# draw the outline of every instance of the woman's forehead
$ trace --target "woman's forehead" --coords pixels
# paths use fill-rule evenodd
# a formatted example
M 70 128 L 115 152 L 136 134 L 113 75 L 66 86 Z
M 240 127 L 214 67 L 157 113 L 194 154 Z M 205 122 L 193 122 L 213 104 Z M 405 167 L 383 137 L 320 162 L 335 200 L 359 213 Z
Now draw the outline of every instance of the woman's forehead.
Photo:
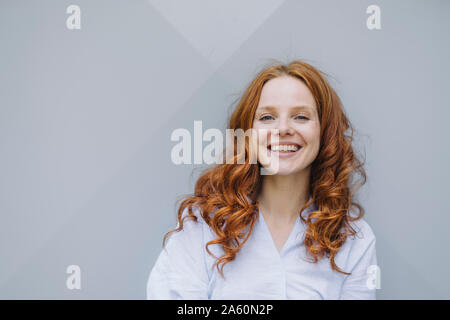
M 269 80 L 263 87 L 259 101 L 258 109 L 269 106 L 280 108 L 292 108 L 300 106 L 308 106 L 314 109 L 316 108 L 314 96 L 306 85 L 301 80 L 291 77 L 279 77 Z

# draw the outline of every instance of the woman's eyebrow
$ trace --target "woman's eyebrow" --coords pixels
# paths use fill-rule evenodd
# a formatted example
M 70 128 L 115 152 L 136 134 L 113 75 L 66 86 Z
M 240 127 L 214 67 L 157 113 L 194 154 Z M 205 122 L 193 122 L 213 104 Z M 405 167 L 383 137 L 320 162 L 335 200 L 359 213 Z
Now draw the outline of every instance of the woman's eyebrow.
M 312 106 L 306 105 L 302 105 L 300 106 L 296 106 L 291 108 L 291 109 L 298 110 L 308 110 L 312 112 L 315 110 Z
M 300 110 L 308 110 L 312 112 L 314 111 L 314 108 L 308 105 L 301 105 L 299 106 L 295 106 L 288 108 L 295 111 Z M 259 108 L 258 107 L 258 112 L 271 111 L 275 111 L 277 108 L 273 106 L 264 106 Z
M 276 107 L 270 106 L 266 106 L 258 108 L 258 112 L 271 111 L 272 111 L 276 110 Z

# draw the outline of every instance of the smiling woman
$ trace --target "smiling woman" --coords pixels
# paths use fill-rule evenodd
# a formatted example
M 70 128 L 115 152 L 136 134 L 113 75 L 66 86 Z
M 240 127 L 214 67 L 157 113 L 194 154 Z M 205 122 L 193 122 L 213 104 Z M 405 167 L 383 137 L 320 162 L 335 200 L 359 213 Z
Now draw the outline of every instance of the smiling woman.
M 375 299 L 377 276 L 375 238 L 371 228 L 363 218 L 364 210 L 353 198 L 358 186 L 365 183 L 366 177 L 362 164 L 355 155 L 352 146 L 353 131 L 336 93 L 317 69 L 302 61 L 294 61 L 286 65 L 276 64 L 263 69 L 250 84 L 232 114 L 229 123 L 229 129 L 256 130 L 258 139 L 246 141 L 244 156 L 248 160 L 251 147 L 257 148 L 257 163 L 219 164 L 205 171 L 196 183 L 194 194 L 183 200 L 179 208 L 177 228 L 165 234 L 162 250 L 150 274 L 147 285 L 147 299 Z M 276 174 L 264 175 L 260 174 L 262 168 L 271 170 Z M 243 154 L 235 153 L 235 159 L 241 158 Z M 358 185 L 355 177 L 363 178 Z

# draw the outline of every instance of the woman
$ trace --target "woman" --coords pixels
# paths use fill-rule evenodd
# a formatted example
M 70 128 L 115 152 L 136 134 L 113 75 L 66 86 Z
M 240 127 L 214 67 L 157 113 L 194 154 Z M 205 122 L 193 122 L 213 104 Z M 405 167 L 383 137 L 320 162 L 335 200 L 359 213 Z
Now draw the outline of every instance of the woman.
M 177 228 L 165 234 L 163 244 L 171 236 L 158 258 L 147 282 L 147 299 L 375 299 L 374 280 L 369 271 L 376 263 L 375 237 L 369 225 L 362 218 L 365 210 L 352 199 L 357 186 L 352 182 L 357 174 L 365 184 L 366 176 L 362 164 L 355 155 L 351 145 L 353 132 L 350 124 L 343 111 L 339 97 L 317 69 L 302 61 L 294 61 L 287 65 L 276 64 L 263 69 L 255 78 L 244 93 L 229 121 L 229 129 L 254 129 L 257 135 L 246 141 L 244 154 L 234 151 L 234 160 L 245 157 L 245 163 L 220 164 L 207 170 L 196 182 L 194 195 L 187 198 L 180 204 Z M 250 148 L 254 147 L 257 140 L 257 163 L 250 161 Z M 263 167 L 272 174 L 260 174 Z M 358 215 L 353 213 L 353 208 L 358 209 Z

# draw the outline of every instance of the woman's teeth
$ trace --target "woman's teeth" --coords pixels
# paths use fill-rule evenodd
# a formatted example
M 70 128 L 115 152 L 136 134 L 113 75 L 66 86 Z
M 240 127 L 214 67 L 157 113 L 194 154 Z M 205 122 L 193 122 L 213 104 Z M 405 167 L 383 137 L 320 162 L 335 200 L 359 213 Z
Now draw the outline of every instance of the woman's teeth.
M 271 151 L 286 152 L 295 152 L 300 149 L 299 148 L 299 147 L 295 145 L 275 145 L 277 146 L 272 146 L 270 147 Z

